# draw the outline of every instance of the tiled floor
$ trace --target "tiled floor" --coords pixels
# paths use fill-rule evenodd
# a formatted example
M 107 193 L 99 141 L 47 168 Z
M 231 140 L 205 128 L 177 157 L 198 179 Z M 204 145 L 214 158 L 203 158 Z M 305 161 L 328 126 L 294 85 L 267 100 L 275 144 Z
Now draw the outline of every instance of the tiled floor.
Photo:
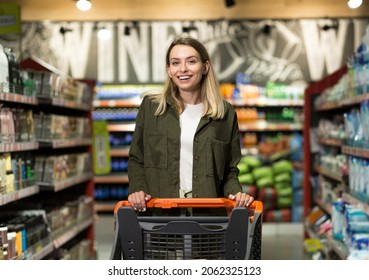
M 300 260 L 304 259 L 303 240 L 303 224 L 295 223 L 263 223 L 262 228 L 262 260 Z M 110 214 L 99 213 L 95 226 L 95 236 L 97 255 L 98 259 L 103 260 L 108 260 L 110 256 L 114 232 L 113 227 L 113 216 Z

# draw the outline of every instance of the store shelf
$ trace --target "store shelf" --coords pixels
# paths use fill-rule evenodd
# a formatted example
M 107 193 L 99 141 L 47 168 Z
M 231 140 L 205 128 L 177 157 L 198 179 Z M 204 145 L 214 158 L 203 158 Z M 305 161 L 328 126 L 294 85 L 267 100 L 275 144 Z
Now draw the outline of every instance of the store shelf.
M 130 147 L 131 137 L 135 129 L 135 125 L 138 108 L 142 103 L 141 93 L 154 88 L 162 88 L 161 84 L 153 87 L 149 85 L 103 85 L 97 92 L 94 97 L 93 104 L 94 110 L 92 113 L 93 120 L 98 121 L 102 120 L 106 121 L 110 147 L 109 152 L 113 165 L 109 173 L 102 175 L 95 174 L 93 181 L 97 186 L 95 196 L 96 200 L 94 206 L 95 211 L 102 212 L 108 212 L 113 213 L 116 202 L 115 200 L 126 195 L 122 193 L 115 195 L 99 195 L 100 193 L 113 193 L 115 188 L 125 188 L 129 181 L 127 172 L 122 171 L 127 169 L 115 167 L 117 163 L 128 159 Z
M 46 141 L 40 140 L 40 147 L 43 147 L 48 148 L 46 147 L 53 148 L 64 148 L 80 146 L 87 146 L 92 145 L 92 139 L 63 139 L 59 140 L 54 140 Z
M 321 250 L 326 258 L 329 258 L 330 253 L 329 255 L 330 248 L 327 244 L 322 237 L 317 234 L 311 229 L 307 220 L 305 220 L 304 224 L 304 228 L 307 233 L 308 237 L 314 239 L 318 239 L 320 242 Z
M 259 98 L 249 99 L 229 100 L 228 100 L 232 105 L 237 106 L 247 106 L 264 107 L 268 107 L 291 106 L 289 107 L 295 106 L 300 107 L 304 105 L 304 100 L 294 99 L 277 99 L 261 97 Z
M 329 102 L 316 108 L 316 111 L 325 111 L 342 108 L 345 107 L 349 107 L 357 105 L 361 103 L 362 101 L 369 100 L 369 93 L 365 93 L 365 94 L 360 95 L 342 99 L 334 102 Z
M 324 203 L 319 199 L 318 198 L 314 198 L 314 203 L 320 207 L 325 212 L 330 215 L 332 214 L 332 205 L 329 203 Z
M 107 175 L 98 175 L 100 176 L 95 175 L 94 178 L 94 182 L 97 183 L 127 183 L 129 182 L 127 173 L 121 173 L 113 174 L 115 173 L 111 173 Z
M 81 232 L 86 229 L 91 225 L 93 224 L 93 218 L 92 218 L 82 221 L 77 221 L 75 225 L 70 226 L 65 229 L 63 229 L 63 233 L 53 234 L 53 244 L 55 248 L 59 248 L 66 243 L 71 240 L 77 235 Z
M 36 194 L 39 193 L 39 186 L 32 186 L 19 190 L 15 191 L 11 193 L 0 195 L 0 206 L 3 205 L 31 196 Z
M 347 146 L 342 146 L 342 153 L 349 155 L 360 157 L 367 158 L 369 159 L 369 149 L 359 148 Z
M 129 153 L 129 146 L 126 146 L 122 147 L 112 147 L 110 150 L 110 155 L 113 157 L 128 157 Z
M 81 175 L 69 178 L 66 179 L 61 181 L 55 182 L 37 182 L 37 186 L 38 184 L 40 188 L 40 190 L 47 191 L 52 191 L 57 192 L 67 188 L 71 187 L 80 183 L 85 182 L 93 178 L 93 174 L 92 173 L 88 173 L 88 174 Z
M 94 234 L 93 225 L 93 197 L 94 191 L 92 167 L 92 140 L 90 136 L 92 101 L 93 91 L 95 84 L 92 80 L 84 80 L 74 79 L 45 62 L 32 56 L 12 66 L 19 66 L 19 70 L 12 67 L 11 71 L 14 77 L 26 78 L 24 86 L 17 82 L 8 86 L 18 93 L 0 93 L 0 101 L 3 105 L 2 125 L 3 129 L 0 146 L 0 153 L 8 153 L 4 157 L 3 173 L 9 174 L 9 180 L 3 180 L 3 187 L 0 196 L 0 206 L 5 205 L 3 213 L 3 223 L 26 225 L 34 233 L 27 242 L 25 251 L 21 254 L 12 254 L 14 247 L 9 241 L 8 256 L 12 259 L 26 259 L 37 260 L 57 257 L 52 253 L 56 250 L 56 245 L 61 246 L 76 237 L 82 240 L 88 239 L 90 244 L 89 251 L 93 253 Z M 84 216 L 85 221 L 80 221 L 62 235 L 56 236 L 54 241 L 50 232 L 51 224 L 57 228 L 49 216 L 61 214 L 55 212 L 74 208 L 79 203 L 89 204 L 89 209 L 79 207 L 78 217 Z M 12 177 L 15 182 L 19 181 L 19 186 L 24 188 L 8 193 L 3 193 L 11 188 Z M 55 137 L 55 141 L 43 141 L 39 138 L 55 134 L 58 129 L 63 131 Z M 63 178 L 77 173 L 84 175 L 53 182 L 36 182 L 53 180 L 48 178 Z M 33 90 L 36 96 L 28 96 L 19 93 L 27 92 Z M 75 135 L 76 139 L 63 139 L 62 135 Z M 61 194 L 54 194 L 46 191 L 58 192 L 65 189 L 69 189 Z M 5 140 L 22 140 L 30 140 L 25 142 L 14 142 Z M 32 89 L 27 86 L 36 86 Z M 3 82 L 0 86 L 3 90 Z M 85 230 L 84 234 L 78 234 Z M 75 164 L 79 165 L 77 169 Z
M 12 93 L 0 93 L 0 101 L 4 101 L 18 103 L 32 105 L 37 105 L 38 103 L 38 99 L 34 97 L 20 94 Z
M 348 69 L 346 65 L 340 69 L 316 83 L 312 83 L 305 92 L 305 104 L 309 105 L 305 108 L 306 116 L 304 134 L 304 139 L 306 143 L 306 149 L 304 154 L 307 165 L 311 167 L 306 171 L 304 180 L 305 212 L 307 215 L 311 210 L 311 206 L 316 205 L 332 217 L 332 207 L 334 201 L 341 197 L 344 201 L 361 209 L 369 216 L 369 208 L 368 201 L 358 199 L 352 194 L 346 193 L 352 191 L 353 186 L 348 185 L 351 174 L 350 163 L 346 154 L 354 157 L 369 158 L 369 149 L 361 148 L 365 146 L 350 146 L 354 139 L 334 139 L 320 135 L 318 139 L 319 144 L 332 147 L 325 147 L 309 150 L 313 146 L 309 144 L 312 130 L 319 129 L 322 121 L 330 121 L 333 123 L 339 118 L 343 123 L 344 115 L 352 110 L 358 109 L 362 101 L 369 100 L 369 93 L 357 96 L 342 98 L 333 102 L 329 102 L 310 108 L 311 105 L 324 102 L 327 98 L 332 99 L 335 88 L 344 79 Z M 312 166 L 319 158 L 327 154 L 328 148 L 331 154 L 332 158 L 335 156 L 347 159 L 347 167 L 350 175 L 338 174 L 327 168 Z M 347 259 L 349 255 L 349 249 L 343 241 L 334 239 L 330 233 L 325 236 L 328 248 L 340 259 Z M 309 181 L 314 175 L 314 171 L 319 173 L 319 183 L 316 187 Z M 309 197 L 322 196 L 324 203 L 315 198 L 310 203 Z M 326 178 L 333 179 L 325 184 L 320 181 L 323 178 L 326 182 Z M 341 97 L 339 92 L 337 99 Z M 329 93 L 330 95 L 321 96 Z
M 72 239 L 81 232 L 89 227 L 93 223 L 93 219 L 88 220 L 84 221 L 77 225 L 68 228 L 68 230 L 59 236 L 57 236 L 53 240 L 51 236 L 42 240 L 30 248 L 26 253 L 25 260 L 41 260 L 49 255 L 59 248 Z
M 304 226 L 309 238 L 312 238 L 319 239 L 324 254 L 329 260 L 330 253 L 328 252 L 332 251 L 342 260 L 346 260 L 349 254 L 349 251 L 346 245 L 341 241 L 334 239 L 326 234 L 321 235 L 314 232 L 314 230 L 310 228 L 309 224 L 306 219 L 304 225 Z
M 282 123 L 280 122 L 276 123 L 270 122 L 263 120 L 257 120 L 259 121 L 241 122 L 239 124 L 239 129 L 241 132 L 260 131 L 291 131 L 302 130 L 303 126 L 302 123 Z
M 127 123 L 125 124 L 109 124 L 108 127 L 108 131 L 111 132 L 123 132 L 121 131 L 129 132 L 133 132 L 135 128 L 135 123 Z
M 335 173 L 330 171 L 326 168 L 318 166 L 316 166 L 315 169 L 316 172 L 320 174 L 324 175 L 324 176 L 334 180 L 343 184 L 346 184 L 347 180 L 345 176 L 344 175 Z
M 339 139 L 328 138 L 320 137 L 318 139 L 319 144 L 321 144 L 325 145 L 341 147 L 343 144 L 343 140 Z
M 53 243 L 51 242 L 49 238 L 45 241 L 42 241 L 41 244 L 44 243 L 42 246 L 39 243 L 34 253 L 33 251 L 32 253 L 27 255 L 26 258 L 28 260 L 41 260 L 53 252 L 55 248 L 54 247 Z
M 96 100 L 98 99 L 93 100 L 93 105 L 95 108 L 98 107 L 114 108 L 115 107 L 136 107 L 140 106 L 142 99 L 140 98 L 131 98 L 129 99 L 120 99 L 100 100 Z
M 26 151 L 37 150 L 39 147 L 39 143 L 37 142 L 17 142 L 13 143 L 0 143 L 0 153 L 7 152 L 15 152 Z
M 39 104 L 49 105 L 76 110 L 84 111 L 89 112 L 93 109 L 92 108 L 89 104 L 82 104 L 78 102 L 72 101 L 67 100 L 58 98 L 39 98 Z

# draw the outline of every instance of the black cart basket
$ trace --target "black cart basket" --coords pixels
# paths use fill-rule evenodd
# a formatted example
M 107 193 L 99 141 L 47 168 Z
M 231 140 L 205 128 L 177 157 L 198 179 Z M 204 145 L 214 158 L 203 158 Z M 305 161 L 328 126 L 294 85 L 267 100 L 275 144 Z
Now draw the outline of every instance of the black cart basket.
M 237 260 L 242 259 L 261 260 L 262 209 L 264 205 L 259 201 L 255 201 L 248 208 L 240 207 L 234 207 L 235 202 L 225 198 L 206 199 L 194 198 L 153 198 L 147 204 L 147 208 L 160 208 L 164 209 L 181 208 L 214 208 L 225 207 L 227 211 L 227 216 L 140 216 L 131 208 L 127 200 L 118 202 L 114 210 L 115 234 L 110 259 L 116 260 L 123 259 L 131 260 L 186 259 L 232 259 Z

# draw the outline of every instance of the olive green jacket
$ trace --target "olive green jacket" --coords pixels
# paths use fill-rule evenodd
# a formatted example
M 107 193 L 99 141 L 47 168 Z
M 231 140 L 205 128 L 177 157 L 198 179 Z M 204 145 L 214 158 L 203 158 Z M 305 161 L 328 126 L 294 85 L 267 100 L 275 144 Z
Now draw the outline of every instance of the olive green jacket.
M 180 145 L 180 127 L 179 118 L 172 106 L 168 104 L 168 111 L 162 116 L 154 116 L 158 104 L 145 97 L 142 102 L 137 116 L 135 130 L 129 153 L 128 173 L 129 179 L 129 194 L 141 190 L 153 197 L 164 198 L 175 198 L 179 197 L 180 180 L 179 175 Z M 207 117 L 201 118 L 194 137 L 193 152 L 193 183 L 192 196 L 202 198 L 228 197 L 229 194 L 235 194 L 242 190 L 238 178 L 239 171 L 237 165 L 241 157 L 240 144 L 240 137 L 236 112 L 232 105 L 225 101 L 226 105 L 226 113 L 223 119 L 217 120 Z

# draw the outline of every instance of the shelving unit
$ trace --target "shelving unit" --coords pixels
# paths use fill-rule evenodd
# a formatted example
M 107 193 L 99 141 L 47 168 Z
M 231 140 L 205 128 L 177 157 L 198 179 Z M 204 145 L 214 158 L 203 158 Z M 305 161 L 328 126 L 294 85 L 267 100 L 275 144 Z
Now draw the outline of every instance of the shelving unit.
M 292 98 L 285 96 L 278 98 L 264 95 L 266 96 L 260 96 L 256 98 L 243 97 L 235 99 L 227 97 L 227 99 L 236 109 L 238 113 L 240 134 L 241 133 L 241 143 L 243 156 L 252 155 L 262 160 L 263 166 L 267 167 L 272 165 L 275 162 L 282 159 L 291 160 L 295 170 L 293 171 L 295 175 L 303 169 L 303 162 L 296 162 L 291 155 L 295 152 L 294 148 L 288 147 L 284 145 L 277 146 L 278 140 L 271 140 L 280 138 L 285 140 L 293 134 L 302 134 L 303 125 L 302 112 L 304 104 L 304 100 L 296 96 Z M 288 183 L 284 185 L 284 191 L 276 188 L 276 182 L 268 187 L 259 187 L 248 184 L 243 185 L 245 191 L 253 194 L 259 200 L 263 201 L 267 207 L 266 208 L 265 222 L 269 221 L 280 222 L 296 222 L 302 220 L 302 206 L 300 201 L 302 185 L 297 186 L 290 184 L 291 190 L 291 206 L 287 207 L 285 203 L 279 204 L 278 199 L 287 201 L 287 193 Z M 285 119 L 281 118 L 283 110 L 287 110 L 295 114 L 295 118 Z M 272 147 L 271 142 L 276 141 L 273 146 L 277 148 L 275 152 L 265 153 L 266 149 L 262 149 L 268 146 L 268 149 Z M 252 145 L 247 139 L 251 136 L 254 140 Z M 245 115 L 245 110 L 252 110 L 250 115 Z M 282 198 L 282 193 L 286 195 Z
M 333 86 L 347 71 L 347 67 L 343 67 L 328 77 L 318 82 L 312 84 L 305 90 L 304 101 L 304 125 L 303 129 L 304 145 L 304 159 L 305 163 L 304 170 L 304 217 L 307 217 L 311 210 L 313 205 L 313 191 L 311 185 L 310 179 L 315 167 L 314 168 L 314 163 L 312 158 L 313 154 L 312 153 L 313 143 L 311 143 L 311 133 L 313 133 L 313 128 L 316 128 L 318 125 L 318 120 L 316 116 L 316 111 L 314 108 L 314 101 L 317 96 L 321 94 L 324 90 Z M 320 144 L 329 144 L 333 143 L 334 146 L 336 146 L 342 142 L 325 138 L 320 138 Z
M 82 170 L 72 173 L 64 178 L 54 179 L 46 181 L 40 181 L 37 183 L 41 191 L 49 196 L 60 197 L 66 197 L 65 203 L 74 205 L 70 208 L 77 207 L 78 214 L 69 222 L 62 227 L 57 227 L 56 231 L 52 231 L 51 238 L 54 250 L 52 253 L 58 257 L 59 250 L 64 250 L 65 245 L 70 251 L 74 251 L 69 242 L 76 243 L 78 239 L 81 246 L 88 246 L 89 254 L 89 259 L 95 258 L 94 239 L 94 189 L 91 148 L 92 144 L 91 127 L 92 120 L 91 116 L 93 91 L 90 85 L 90 102 L 79 102 L 57 98 L 43 98 L 39 100 L 40 108 L 44 114 L 53 114 L 56 112 L 62 116 L 66 116 L 77 119 L 80 122 L 88 122 L 87 130 L 80 134 L 62 139 L 56 138 L 41 138 L 39 141 L 39 151 L 52 157 L 66 157 L 73 162 L 77 158 L 76 164 L 77 171 L 82 163 Z M 60 210 L 56 208 L 51 211 L 57 212 Z M 56 207 L 64 208 L 63 204 Z M 47 159 L 44 166 L 47 167 Z M 76 202 L 79 206 L 75 206 Z
M 3 106 L 11 108 L 20 108 L 31 111 L 33 116 L 32 125 L 34 134 L 31 141 L 0 141 L 0 155 L 9 154 L 15 157 L 20 154 L 27 153 L 32 163 L 27 171 L 34 177 L 27 178 L 27 182 L 21 189 L 16 188 L 12 191 L 2 188 L 0 194 L 1 217 L 5 222 L 8 216 L 25 216 L 30 217 L 41 216 L 48 233 L 38 240 L 29 244 L 16 259 L 29 259 L 33 260 L 44 259 L 64 258 L 65 251 L 71 259 L 78 255 L 72 252 L 78 247 L 84 258 L 93 259 L 97 257 L 94 246 L 94 213 L 93 209 L 94 201 L 93 197 L 94 189 L 93 175 L 91 163 L 91 129 L 92 85 L 74 80 L 75 84 L 81 83 L 83 89 L 83 96 L 90 95 L 84 102 L 73 101 L 53 97 L 53 92 L 49 92 L 50 98 L 41 97 L 36 94 L 29 96 L 17 93 L 0 93 L 0 102 Z M 45 165 L 42 169 L 37 170 L 37 159 L 51 159 L 50 163 L 57 157 L 64 156 L 70 159 L 74 157 L 78 158 L 80 154 L 86 161 L 82 163 L 81 157 L 78 171 L 72 175 L 72 170 L 66 170 L 66 178 L 56 178 L 52 166 Z M 46 122 L 40 123 L 38 118 L 39 114 L 48 115 L 53 115 L 71 120 L 70 127 L 63 127 L 63 131 L 72 130 L 74 122 L 78 127 L 77 131 L 82 133 L 68 137 L 54 136 L 50 134 L 52 128 L 47 126 Z M 23 69 L 30 72 L 51 74 L 53 67 L 47 68 L 47 64 L 40 65 L 36 63 L 31 64 L 23 63 Z M 69 214 L 64 217 L 64 226 L 61 219 L 59 226 L 55 223 L 63 211 Z M 39 175 L 40 171 L 50 174 L 50 180 L 38 180 L 45 177 Z M 40 136 L 38 132 L 42 129 L 49 133 L 49 137 Z M 72 168 L 72 162 L 68 161 L 66 168 Z M 87 161 L 91 164 L 84 165 Z M 16 172 L 13 168 L 11 172 Z
M 132 135 L 135 128 L 135 117 L 141 102 L 140 94 L 146 90 L 158 87 L 158 85 L 103 85 L 98 89 L 93 101 L 94 112 L 92 113 L 94 121 L 106 121 L 110 139 L 109 143 L 110 149 L 111 168 L 109 172 L 105 174 L 95 174 L 94 178 L 95 188 L 95 211 L 100 212 L 113 213 L 114 208 L 118 200 L 127 199 L 128 191 L 128 179 L 127 166 L 130 141 L 129 139 Z
M 327 102 L 318 106 L 314 106 L 316 98 L 326 90 L 333 86 L 346 74 L 348 69 L 344 66 L 336 72 L 320 81 L 311 85 L 305 92 L 305 120 L 304 135 L 305 139 L 304 156 L 306 165 L 304 177 L 304 188 L 305 196 L 304 200 L 305 232 L 305 238 L 317 238 L 324 241 L 324 249 L 327 253 L 327 259 L 347 259 L 349 255 L 349 249 L 343 241 L 335 239 L 328 233 L 318 234 L 312 230 L 311 226 L 307 221 L 311 212 L 317 207 L 322 210 L 330 217 L 332 217 L 332 203 L 339 198 L 351 205 L 354 205 L 369 215 L 369 206 L 368 202 L 357 194 L 352 192 L 352 186 L 350 186 L 350 174 L 346 175 L 332 170 L 333 168 L 318 166 L 315 159 L 323 154 L 319 147 L 331 147 L 333 155 L 345 157 L 353 156 L 358 158 L 369 158 L 369 149 L 360 147 L 351 146 L 349 139 L 345 139 L 333 138 L 326 135 L 316 135 L 316 131 L 320 121 L 323 119 L 333 119 L 336 115 L 340 116 L 354 108 L 359 108 L 361 102 L 369 99 L 369 93 L 365 93 L 359 96 L 346 97 L 334 102 Z M 318 177 L 318 181 L 313 179 Z M 325 184 L 329 181 L 329 185 Z
M 302 131 L 303 127 L 303 121 L 292 122 L 294 121 L 278 121 L 268 120 L 264 119 L 258 119 L 246 121 L 242 120 L 239 120 L 239 128 L 241 133 L 254 131 L 259 133 L 268 132 L 285 132 Z M 281 99 L 269 98 L 261 97 L 261 98 L 238 100 L 231 99 L 227 99 L 236 109 L 245 108 L 257 108 L 262 109 L 266 111 L 273 109 L 282 110 L 282 108 L 287 107 L 299 108 L 302 110 L 304 104 L 303 100 L 295 99 Z

